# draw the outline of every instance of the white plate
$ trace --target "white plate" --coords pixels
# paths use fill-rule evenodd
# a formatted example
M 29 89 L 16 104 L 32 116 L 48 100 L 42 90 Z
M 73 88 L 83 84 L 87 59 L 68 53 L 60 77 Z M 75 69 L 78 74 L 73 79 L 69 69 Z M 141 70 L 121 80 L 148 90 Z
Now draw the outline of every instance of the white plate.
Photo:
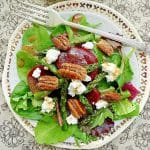
M 67 1 L 58 3 L 50 6 L 55 9 L 66 19 L 71 15 L 77 12 L 81 12 L 85 14 L 90 22 L 97 23 L 101 22 L 103 24 L 99 27 L 103 30 L 109 32 L 122 34 L 129 38 L 134 38 L 141 41 L 141 39 L 134 27 L 120 14 L 114 10 L 108 7 L 101 4 L 89 1 L 76 0 Z M 19 78 L 17 74 L 16 63 L 16 51 L 20 50 L 21 44 L 21 39 L 22 35 L 25 30 L 30 27 L 30 23 L 27 21 L 23 21 L 17 28 L 13 34 L 9 42 L 3 75 L 2 81 L 3 91 L 7 102 L 9 107 L 13 113 L 16 118 L 28 132 L 34 135 L 33 128 L 33 122 L 22 118 L 17 115 L 12 109 L 10 105 L 10 95 L 15 85 L 19 82 Z M 139 96 L 137 96 L 136 100 L 140 105 L 140 111 L 142 110 L 147 100 L 150 89 L 150 61 L 149 57 L 143 52 L 136 52 L 136 54 L 132 57 L 131 61 L 132 67 L 135 73 L 133 81 L 132 81 L 135 86 L 138 87 L 141 92 Z M 102 137 L 98 140 L 85 145 L 86 144 L 82 144 L 80 148 L 85 149 L 90 149 L 99 147 L 109 142 L 113 139 L 118 135 L 131 124 L 134 119 L 125 119 L 121 121 L 115 122 L 115 126 L 110 133 Z M 72 139 L 70 139 L 62 143 L 56 144 L 55 146 L 63 148 L 78 149 Z M 126 53 L 131 49 L 127 46 L 123 51 Z

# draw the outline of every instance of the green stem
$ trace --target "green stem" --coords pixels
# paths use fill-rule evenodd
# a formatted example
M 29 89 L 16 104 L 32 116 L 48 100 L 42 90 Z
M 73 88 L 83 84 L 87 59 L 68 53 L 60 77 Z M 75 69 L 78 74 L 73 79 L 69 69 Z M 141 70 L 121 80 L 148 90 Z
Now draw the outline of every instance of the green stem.
M 66 118 L 67 116 L 66 101 L 67 103 L 67 95 L 68 81 L 67 79 L 64 79 L 64 81 L 62 85 L 60 93 L 61 95 L 60 105 L 62 118 L 63 120 L 63 124 L 62 128 L 63 130 L 67 130 L 68 127 L 67 126 Z
M 89 73 L 100 67 L 100 64 L 98 63 L 94 63 L 96 64 L 91 64 L 86 66 L 87 73 Z
M 94 80 L 90 82 L 87 86 L 87 90 L 84 92 L 86 93 L 90 92 L 92 89 L 96 87 L 99 83 L 105 76 L 105 74 L 103 73 L 99 74 L 98 74 Z
M 92 113 L 93 111 L 91 104 L 89 103 L 87 98 L 85 96 L 81 95 L 80 94 L 79 98 L 82 104 L 84 104 L 84 105 L 86 109 L 89 113 Z
M 61 78 L 60 73 L 59 75 L 58 70 L 54 64 L 48 64 L 44 59 L 40 59 L 42 60 L 39 60 L 39 63 L 47 67 L 48 67 L 48 68 L 50 71 L 51 72 L 58 77 Z

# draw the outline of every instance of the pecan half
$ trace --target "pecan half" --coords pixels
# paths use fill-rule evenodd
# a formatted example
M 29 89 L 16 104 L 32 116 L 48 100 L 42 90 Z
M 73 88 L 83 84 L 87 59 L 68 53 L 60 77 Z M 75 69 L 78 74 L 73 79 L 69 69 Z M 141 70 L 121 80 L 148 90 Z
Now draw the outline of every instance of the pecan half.
M 112 91 L 108 91 L 110 92 L 106 92 L 106 93 L 102 95 L 102 99 L 103 99 L 109 102 L 116 102 L 120 100 L 121 99 L 121 95 L 119 93 Z
M 79 13 L 75 14 L 72 18 L 72 22 L 75 23 L 79 24 L 83 17 L 83 15 Z M 79 29 L 73 28 L 72 28 L 73 32 L 76 34 L 78 30 Z
M 69 50 L 71 46 L 70 47 L 70 43 L 69 40 L 65 34 L 61 35 L 58 36 L 53 38 L 52 40 L 56 48 L 60 49 L 61 50 L 65 51 Z
M 71 79 L 84 80 L 86 76 L 87 73 L 85 68 L 79 65 L 70 63 L 63 63 L 61 67 L 58 71 L 63 77 L 66 77 Z
M 102 51 L 109 56 L 113 53 L 114 49 L 113 51 L 113 48 L 106 40 L 102 39 L 97 43 L 97 47 L 100 48 L 101 52 Z
M 69 99 L 67 102 L 70 112 L 71 110 L 72 115 L 79 119 L 80 118 L 84 116 L 85 114 L 86 116 L 86 111 L 85 107 L 79 100 L 75 99 Z
M 37 85 L 40 90 L 54 90 L 58 89 L 59 83 L 58 78 L 54 76 L 44 75 L 45 76 L 41 76 L 38 80 L 38 81 Z
M 118 42 L 108 39 L 104 39 L 113 47 L 114 50 L 118 48 L 121 48 L 122 44 Z
M 30 90 L 34 93 L 39 92 L 40 91 L 37 85 L 37 79 L 36 79 L 32 77 L 28 76 L 28 83 Z
M 84 16 L 80 13 L 75 14 L 72 18 L 72 22 L 77 23 L 79 23 L 83 17 Z

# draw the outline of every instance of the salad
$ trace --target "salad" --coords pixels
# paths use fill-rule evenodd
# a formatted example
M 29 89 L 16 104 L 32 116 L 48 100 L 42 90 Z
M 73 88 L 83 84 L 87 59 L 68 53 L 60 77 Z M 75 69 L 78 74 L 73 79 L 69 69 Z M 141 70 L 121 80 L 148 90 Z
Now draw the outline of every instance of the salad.
M 42 144 L 53 144 L 65 141 L 65 140 L 73 136 L 77 144 L 82 143 L 88 143 L 98 139 L 105 134 L 110 132 L 114 125 L 115 121 L 127 118 L 131 118 L 139 114 L 139 104 L 133 100 L 139 92 L 130 81 L 132 80 L 134 74 L 129 60 L 136 49 L 131 49 L 131 51 L 128 55 L 124 55 L 121 50 L 122 44 L 100 36 L 63 25 L 50 28 L 33 23 L 31 27 L 23 34 L 21 50 L 17 51 L 16 58 L 18 75 L 21 81 L 16 85 L 11 95 L 10 102 L 13 109 L 19 116 L 32 120 L 35 120 L 37 123 L 34 130 L 37 143 Z M 95 28 L 99 25 L 89 23 L 83 14 L 76 14 L 70 18 L 69 21 L 91 27 Z

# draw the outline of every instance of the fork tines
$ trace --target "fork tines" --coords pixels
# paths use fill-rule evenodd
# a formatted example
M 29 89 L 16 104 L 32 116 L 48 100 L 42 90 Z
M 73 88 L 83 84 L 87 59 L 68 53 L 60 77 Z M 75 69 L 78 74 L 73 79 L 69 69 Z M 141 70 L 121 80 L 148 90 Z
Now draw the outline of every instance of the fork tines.
M 37 23 L 42 25 L 46 25 L 48 20 L 48 9 L 41 6 L 36 5 L 32 4 L 31 4 L 27 2 L 18 1 L 19 6 L 18 4 L 17 6 L 14 10 L 14 14 L 22 18 L 29 20 L 29 21 Z

